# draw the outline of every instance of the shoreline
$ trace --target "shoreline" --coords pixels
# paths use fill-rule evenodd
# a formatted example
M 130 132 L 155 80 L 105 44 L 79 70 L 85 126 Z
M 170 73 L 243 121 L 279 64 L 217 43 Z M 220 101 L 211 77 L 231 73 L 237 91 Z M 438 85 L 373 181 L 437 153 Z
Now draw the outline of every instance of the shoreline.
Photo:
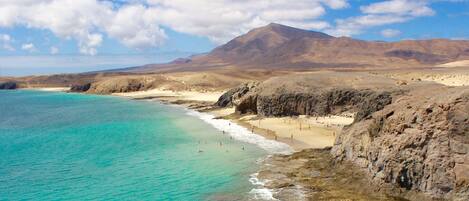
M 224 92 L 218 91 L 215 92 L 211 91 L 202 92 L 194 91 L 174 91 L 158 89 L 153 90 L 124 93 L 115 93 L 110 95 L 114 96 L 123 97 L 136 100 L 155 100 L 165 104 L 176 105 L 201 114 L 197 114 L 202 117 L 203 120 L 210 124 L 209 120 L 218 121 L 222 124 L 231 124 L 240 129 L 244 129 L 244 132 L 254 134 L 263 138 L 285 144 L 291 147 L 294 152 L 301 151 L 305 149 L 313 148 L 320 149 L 329 147 L 333 145 L 335 138 L 335 134 L 344 126 L 353 122 L 353 117 L 334 116 L 328 117 L 311 117 L 301 116 L 297 118 L 289 117 L 281 117 L 283 118 L 272 117 L 268 118 L 255 115 L 242 115 L 236 114 L 234 108 L 220 108 L 213 105 Z M 217 125 L 212 125 L 223 131 L 228 129 Z
M 285 181 L 278 177 L 279 173 L 265 174 L 265 167 L 270 167 L 278 163 L 278 157 L 290 157 L 297 153 L 301 153 L 306 150 L 313 148 L 320 150 L 324 150 L 333 145 L 333 140 L 329 147 L 321 143 L 316 147 L 303 141 L 309 138 L 290 138 L 284 135 L 279 135 L 274 131 L 281 131 L 286 128 L 271 129 L 266 128 L 269 124 L 276 123 L 282 124 L 288 129 L 295 129 L 299 126 L 295 123 L 304 124 L 306 120 L 311 120 L 311 118 L 304 117 L 294 118 L 289 117 L 285 118 L 261 118 L 264 122 L 259 125 L 252 124 L 258 121 L 257 115 L 239 115 L 234 112 L 234 108 L 219 108 L 213 105 L 216 101 L 213 96 L 208 96 L 213 99 L 202 99 L 192 100 L 179 91 L 177 95 L 173 95 L 168 92 L 168 96 L 145 96 L 145 92 L 138 92 L 138 96 L 132 96 L 127 93 L 113 94 L 108 94 L 112 96 L 126 98 L 130 100 L 139 100 L 156 101 L 163 104 L 174 107 L 179 107 L 185 110 L 186 114 L 200 119 L 211 126 L 230 135 L 236 140 L 252 144 L 266 151 L 267 155 L 259 159 L 259 169 L 255 172 L 249 175 L 248 181 L 252 184 L 252 189 L 247 193 L 255 199 L 264 200 L 277 200 L 278 196 L 283 197 L 285 193 L 282 191 L 283 187 L 279 187 L 271 184 Z M 290 198 L 303 198 L 310 192 L 300 188 L 290 189 L 287 195 Z M 308 130 L 307 128 L 298 128 L 300 132 L 314 132 L 314 130 Z M 290 167 L 286 161 L 284 164 L 286 169 L 297 168 L 296 166 Z M 292 185 L 301 187 L 301 182 L 293 181 Z M 191 94 L 204 95 L 204 92 L 190 92 Z M 62 92 L 56 90 L 37 89 L 43 91 L 49 91 Z M 316 129 L 322 126 L 317 124 Z M 325 120 L 329 117 L 321 117 Z M 286 178 L 291 178 L 285 174 Z M 328 136 L 334 138 L 336 136 Z
M 186 114 L 200 119 L 215 128 L 231 135 L 233 139 L 253 144 L 267 151 L 267 155 L 263 157 L 257 163 L 260 169 L 249 175 L 248 181 L 252 184 L 252 189 L 247 194 L 257 200 L 276 200 L 280 199 L 293 200 L 302 200 L 308 197 L 313 197 L 320 194 L 327 197 L 332 193 L 345 199 L 356 197 L 352 192 L 356 191 L 360 193 L 357 198 L 370 199 L 378 198 L 382 200 L 396 200 L 393 191 L 388 191 L 394 187 L 387 187 L 382 191 L 371 186 L 367 189 L 362 189 L 369 181 L 363 171 L 351 164 L 347 165 L 336 164 L 329 154 L 331 145 L 323 147 L 314 147 L 302 141 L 307 138 L 293 139 L 283 136 L 278 137 L 277 134 L 272 134 L 272 130 L 265 129 L 265 125 L 275 123 L 305 132 L 313 132 L 308 126 L 317 123 L 317 127 L 322 127 L 336 126 L 331 129 L 341 129 L 341 125 L 335 120 L 350 120 L 349 113 L 342 116 L 312 117 L 299 116 L 294 118 L 290 117 L 274 118 L 257 117 L 257 115 L 241 115 L 234 113 L 234 108 L 220 108 L 213 105 L 216 100 L 198 101 L 174 98 L 175 96 L 146 96 L 135 97 L 118 94 L 107 94 L 112 96 L 135 100 L 155 101 L 169 106 L 182 108 L 187 111 Z M 352 185 L 358 179 L 362 179 L 362 185 Z M 405 194 L 421 198 L 419 194 L 410 193 Z M 345 125 L 349 122 L 338 121 Z M 261 119 L 262 124 L 255 125 Z M 273 130 L 280 130 L 285 128 L 275 128 Z M 312 159 L 315 163 L 309 163 Z M 357 179 L 355 175 L 361 175 Z M 255 132 L 249 128 L 254 128 Z
M 72 88 L 68 87 L 40 87 L 38 88 L 32 87 L 28 88 L 17 88 L 20 90 L 35 90 L 39 91 L 56 92 L 67 92 Z

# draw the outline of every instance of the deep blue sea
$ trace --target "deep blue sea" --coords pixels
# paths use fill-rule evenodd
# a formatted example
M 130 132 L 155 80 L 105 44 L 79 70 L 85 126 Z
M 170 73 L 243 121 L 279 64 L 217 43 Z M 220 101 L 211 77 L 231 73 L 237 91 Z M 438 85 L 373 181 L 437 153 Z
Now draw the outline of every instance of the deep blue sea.
M 265 156 L 266 152 L 254 145 L 234 140 L 200 119 L 186 114 L 186 110 L 153 102 L 129 100 L 117 97 L 25 90 L 0 91 L 0 200 L 192 200 L 230 200 L 247 199 L 253 186 L 248 180 L 250 174 L 255 173 L 258 167 L 256 160 Z

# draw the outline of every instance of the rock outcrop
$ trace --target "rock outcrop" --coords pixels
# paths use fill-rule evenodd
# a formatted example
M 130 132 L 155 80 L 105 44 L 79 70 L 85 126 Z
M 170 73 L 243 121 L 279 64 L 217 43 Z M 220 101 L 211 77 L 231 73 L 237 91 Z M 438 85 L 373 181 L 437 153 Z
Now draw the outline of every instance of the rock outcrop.
M 339 73 L 317 73 L 315 74 L 285 76 L 268 80 L 259 85 L 256 89 L 244 94 L 235 105 L 238 112 L 243 113 L 254 113 L 264 116 L 278 116 L 311 115 L 322 116 L 332 114 L 338 114 L 346 111 L 357 113 L 356 121 L 366 118 L 372 113 L 381 109 L 386 105 L 391 103 L 393 94 L 397 94 L 404 90 L 397 87 L 394 81 L 390 79 L 377 78 L 366 74 L 349 74 L 347 75 Z M 341 84 L 348 80 L 353 83 L 348 86 Z
M 84 92 L 88 91 L 91 87 L 91 83 L 87 83 L 85 84 L 76 84 L 71 86 L 70 91 L 71 92 Z
M 452 88 L 441 86 L 426 86 L 411 91 L 399 97 L 380 111 L 373 113 L 370 118 L 354 123 L 339 134 L 331 153 L 339 160 L 348 160 L 367 171 L 376 185 L 385 187 L 389 183 L 402 189 L 422 192 L 434 198 L 445 198 L 455 200 L 469 200 L 469 87 Z
M 218 100 L 215 104 L 218 106 L 222 107 L 233 106 L 245 95 L 249 92 L 254 90 L 254 88 L 258 86 L 260 82 L 247 82 L 249 83 L 244 83 L 237 87 L 231 89 L 223 94 Z
M 86 92 L 90 93 L 99 94 L 108 94 L 117 93 L 130 92 L 146 90 L 154 88 L 158 85 L 158 80 L 154 77 L 117 77 L 115 78 L 111 78 L 92 83 L 89 88 Z
M 0 90 L 2 89 L 6 90 L 10 90 L 15 89 L 18 87 L 17 83 L 13 82 L 2 82 L 4 83 L 0 83 Z
M 403 85 L 396 80 L 359 73 L 325 73 L 291 75 L 269 79 L 240 97 L 237 102 L 233 102 L 238 112 L 243 113 L 251 112 L 263 116 L 318 115 L 338 114 L 346 111 L 355 113 L 355 121 L 338 135 L 331 151 L 335 161 L 340 162 L 350 161 L 363 170 L 377 188 L 399 197 L 416 198 L 408 195 L 422 194 L 432 199 L 469 200 L 469 87 L 450 87 L 429 82 L 411 81 Z
M 390 92 L 367 90 L 358 90 L 351 88 L 335 88 L 337 89 L 319 90 L 314 90 L 304 93 L 284 93 L 264 95 L 256 94 L 245 98 L 236 109 L 242 113 L 253 112 L 263 116 L 291 116 L 302 115 L 323 116 L 331 114 L 339 114 L 348 111 L 352 111 L 357 113 L 356 121 L 366 118 L 372 113 L 381 109 L 386 105 L 391 103 L 392 97 Z

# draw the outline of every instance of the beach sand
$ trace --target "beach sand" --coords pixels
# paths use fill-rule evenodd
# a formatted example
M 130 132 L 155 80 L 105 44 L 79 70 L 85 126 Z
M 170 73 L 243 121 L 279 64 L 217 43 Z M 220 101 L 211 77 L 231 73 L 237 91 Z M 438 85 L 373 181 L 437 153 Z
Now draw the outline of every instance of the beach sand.
M 352 117 L 338 116 L 314 117 L 308 117 L 304 116 L 296 117 L 283 117 L 279 118 L 275 117 L 261 118 L 253 115 L 241 118 L 240 120 L 246 122 L 254 132 L 261 130 L 265 131 L 278 140 L 292 145 L 295 150 L 299 150 L 307 148 L 323 148 L 332 146 L 334 142 L 336 134 L 341 130 L 344 125 L 350 124 L 354 121 Z
M 269 139 L 276 140 L 290 145 L 293 149 L 298 151 L 308 148 L 323 148 L 332 146 L 335 139 L 335 135 L 346 125 L 353 123 L 353 115 L 349 114 L 345 114 L 340 116 L 314 117 L 301 116 L 297 117 L 281 117 L 283 118 L 270 117 L 266 118 L 255 115 L 242 115 L 235 114 L 235 107 L 221 108 L 211 107 L 223 93 L 222 91 L 211 92 L 189 91 L 175 91 L 159 89 L 153 89 L 153 90 L 124 93 L 115 93 L 114 95 L 139 99 L 155 99 L 160 101 L 181 104 L 185 106 L 204 103 L 206 106 L 202 112 L 207 112 L 213 115 L 217 118 L 223 118 L 231 121 Z
M 154 98 L 165 101 L 184 101 L 205 102 L 216 102 L 220 96 L 225 92 L 221 91 L 209 91 L 205 92 L 193 91 L 175 91 L 160 89 L 151 89 L 153 90 L 142 91 L 123 93 L 114 93 L 113 95 L 128 97 L 133 98 Z
M 219 118 L 225 118 L 231 120 L 236 123 L 247 128 L 257 134 L 259 134 L 269 139 L 273 139 L 290 145 L 294 149 L 298 151 L 307 148 L 323 148 L 332 146 L 335 139 L 335 135 L 346 125 L 353 123 L 353 114 L 345 114 L 338 116 L 333 115 L 322 117 L 308 117 L 303 115 L 298 117 L 270 117 L 266 118 L 255 115 L 247 115 L 241 116 L 234 114 L 235 110 L 234 107 L 210 110 L 212 111 L 209 112 Z
M 70 87 L 48 87 L 46 88 L 23 88 L 26 89 L 30 89 L 42 91 L 60 92 L 65 92 L 70 90 Z

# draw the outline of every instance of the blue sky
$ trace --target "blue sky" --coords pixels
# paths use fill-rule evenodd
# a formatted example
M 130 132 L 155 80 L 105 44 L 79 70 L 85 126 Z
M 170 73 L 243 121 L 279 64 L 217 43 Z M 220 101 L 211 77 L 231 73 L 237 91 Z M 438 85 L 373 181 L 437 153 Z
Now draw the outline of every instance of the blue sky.
M 366 40 L 376 40 L 393 41 L 405 39 L 427 39 L 432 38 L 469 39 L 469 0 L 390 0 L 386 1 L 344 0 L 298 0 L 294 1 L 282 0 L 236 0 L 133 0 L 129 1 L 81 0 L 11 0 L 0 3 L 0 76 L 77 72 L 166 62 L 176 58 L 206 52 L 238 35 L 242 34 L 253 28 L 275 22 L 310 30 L 325 32 L 335 36 L 346 36 Z

